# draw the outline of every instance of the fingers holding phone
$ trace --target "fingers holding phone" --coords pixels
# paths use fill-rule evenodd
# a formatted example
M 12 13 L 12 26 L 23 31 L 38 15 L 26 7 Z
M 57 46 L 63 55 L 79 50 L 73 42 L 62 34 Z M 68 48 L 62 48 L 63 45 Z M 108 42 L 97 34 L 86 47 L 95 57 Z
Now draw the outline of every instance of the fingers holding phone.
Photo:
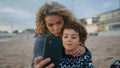
M 52 61 L 51 60 L 50 58 L 43 59 L 43 57 L 41 56 L 38 57 L 36 57 L 34 61 L 35 64 L 34 65 L 35 68 L 42 68 L 47 64 Z M 44 68 L 53 68 L 54 67 L 54 63 L 52 63 L 47 66 Z

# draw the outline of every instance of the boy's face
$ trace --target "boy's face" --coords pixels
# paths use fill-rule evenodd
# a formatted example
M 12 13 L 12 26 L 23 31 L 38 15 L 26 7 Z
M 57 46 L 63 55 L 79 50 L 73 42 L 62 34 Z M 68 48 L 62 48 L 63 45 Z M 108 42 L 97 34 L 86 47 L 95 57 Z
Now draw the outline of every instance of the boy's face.
M 65 51 L 71 51 L 80 44 L 80 41 L 78 32 L 74 31 L 76 30 L 70 29 L 64 29 L 62 38 L 64 49 L 65 47 Z

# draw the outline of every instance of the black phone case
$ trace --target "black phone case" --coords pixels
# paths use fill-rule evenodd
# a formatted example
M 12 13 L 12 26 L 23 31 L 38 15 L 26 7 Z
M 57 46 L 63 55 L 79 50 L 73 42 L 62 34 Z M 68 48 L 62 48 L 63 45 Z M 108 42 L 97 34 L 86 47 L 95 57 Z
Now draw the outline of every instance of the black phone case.
M 52 61 L 52 63 L 56 64 L 55 65 L 55 68 L 58 68 L 59 59 L 61 58 L 62 54 L 62 48 L 63 48 L 62 44 L 62 40 L 60 38 L 56 38 L 52 36 L 48 36 L 45 42 L 44 49 L 43 57 L 46 58 L 50 57 Z M 48 65 L 48 64 L 47 63 L 47 65 Z

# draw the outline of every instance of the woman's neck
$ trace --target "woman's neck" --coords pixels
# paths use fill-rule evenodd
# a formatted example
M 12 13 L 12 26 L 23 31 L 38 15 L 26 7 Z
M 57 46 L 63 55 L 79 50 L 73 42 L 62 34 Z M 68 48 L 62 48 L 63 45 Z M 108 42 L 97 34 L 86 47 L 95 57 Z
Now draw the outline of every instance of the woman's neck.
M 60 38 L 62 36 L 61 32 L 60 34 L 57 34 L 55 35 L 49 32 L 51 34 L 56 37 Z
M 58 38 L 61 38 L 62 35 L 61 34 L 59 35 L 55 35 L 51 34 L 54 36 Z

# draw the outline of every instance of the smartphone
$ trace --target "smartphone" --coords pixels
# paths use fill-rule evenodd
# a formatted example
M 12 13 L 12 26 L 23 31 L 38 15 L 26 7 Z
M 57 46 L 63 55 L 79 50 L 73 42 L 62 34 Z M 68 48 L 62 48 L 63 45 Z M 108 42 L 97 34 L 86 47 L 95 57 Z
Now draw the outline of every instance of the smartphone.
M 60 38 L 54 37 L 50 35 L 51 36 L 48 36 L 45 42 L 43 54 L 44 59 L 49 57 L 49 59 L 50 57 L 52 61 L 49 63 L 54 63 L 55 64 L 55 68 L 58 68 L 59 60 L 61 58 L 62 54 L 62 50 L 63 48 L 62 43 L 62 39 Z M 48 64 L 47 63 L 47 65 L 48 65 Z

